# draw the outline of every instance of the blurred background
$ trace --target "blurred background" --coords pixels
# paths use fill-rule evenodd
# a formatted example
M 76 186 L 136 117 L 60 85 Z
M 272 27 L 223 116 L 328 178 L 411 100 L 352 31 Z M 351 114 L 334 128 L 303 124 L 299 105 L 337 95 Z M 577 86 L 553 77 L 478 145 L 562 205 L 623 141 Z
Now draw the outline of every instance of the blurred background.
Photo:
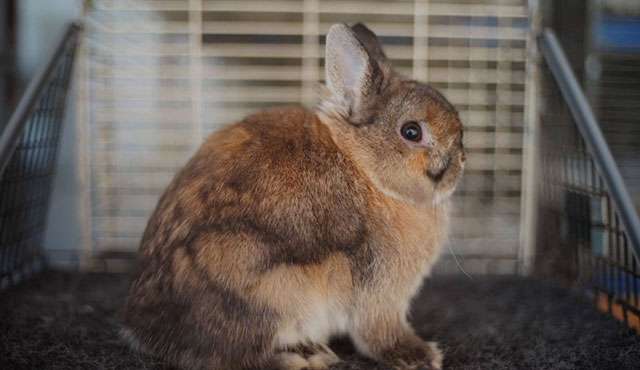
M 64 123 L 43 244 L 48 261 L 56 266 L 125 270 L 135 253 L 143 230 L 161 191 L 209 132 L 257 110 L 275 105 L 300 104 L 311 107 L 316 103 L 318 86 L 323 80 L 324 35 L 331 24 L 363 22 L 378 34 L 396 68 L 406 75 L 428 82 L 441 91 L 458 109 L 465 127 L 465 145 L 469 153 L 465 175 L 455 197 L 450 250 L 458 256 L 458 263 L 448 251 L 438 267 L 438 272 L 456 272 L 461 267 L 469 273 L 526 273 L 531 268 L 535 254 L 532 199 L 535 180 L 533 157 L 535 136 L 526 134 L 535 129 L 540 102 L 538 60 L 534 37 L 544 24 L 554 27 L 601 122 L 604 131 L 636 204 L 640 204 L 640 164 L 637 160 L 640 134 L 637 124 L 640 93 L 640 5 L 637 1 L 411 0 L 388 1 L 326 0 L 231 1 L 215 0 L 59 0 L 44 2 L 33 0 L 1 0 L 0 15 L 0 126 L 6 122 L 26 83 L 49 56 L 70 20 L 80 20 L 84 28 L 79 40 Z
M 210 132 L 266 107 L 297 104 L 313 108 L 323 79 L 325 33 L 332 24 L 363 22 L 378 35 L 398 72 L 435 86 L 457 107 L 465 127 L 466 171 L 453 200 L 452 231 L 443 256 L 413 304 L 412 321 L 419 335 L 442 342 L 447 369 L 637 369 L 640 356 L 640 187 L 640 1 L 636 0 L 166 0 L 0 0 L 0 296 L 0 368 L 104 368 L 167 369 L 129 350 L 118 336 L 118 312 L 125 298 L 141 235 L 162 190 Z M 352 352 L 345 357 L 348 369 L 372 367 Z

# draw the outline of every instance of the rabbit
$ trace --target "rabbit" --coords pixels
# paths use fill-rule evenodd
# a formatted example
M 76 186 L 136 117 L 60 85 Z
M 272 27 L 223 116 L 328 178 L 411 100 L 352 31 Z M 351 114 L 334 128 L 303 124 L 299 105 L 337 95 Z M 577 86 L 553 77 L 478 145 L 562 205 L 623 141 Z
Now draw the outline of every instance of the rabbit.
M 300 107 L 280 107 L 253 114 L 212 134 L 178 173 L 160 199 L 141 240 L 139 265 L 123 310 L 123 336 L 137 349 L 185 369 L 325 369 L 341 360 L 327 344 L 333 336 L 348 336 L 359 353 L 393 370 L 441 369 L 443 357 L 436 343 L 426 342 L 415 334 L 407 319 L 410 303 L 437 258 L 447 234 L 450 197 L 463 172 L 465 153 L 462 142 L 462 124 L 455 108 L 442 95 L 428 85 L 403 77 L 393 70 L 375 34 L 363 24 L 331 26 L 326 39 L 326 95 L 313 111 Z

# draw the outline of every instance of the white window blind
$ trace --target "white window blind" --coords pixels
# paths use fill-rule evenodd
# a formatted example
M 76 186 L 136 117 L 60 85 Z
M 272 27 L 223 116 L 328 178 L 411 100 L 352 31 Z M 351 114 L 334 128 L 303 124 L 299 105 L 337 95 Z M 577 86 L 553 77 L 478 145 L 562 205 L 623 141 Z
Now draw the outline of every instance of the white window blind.
M 396 1 L 306 0 L 248 1 L 192 0 L 95 0 L 87 18 L 86 46 L 85 101 L 91 190 L 90 223 L 93 256 L 112 250 L 135 251 L 146 223 L 162 190 L 206 136 L 216 128 L 265 107 L 284 104 L 303 104 L 310 107 L 316 102 L 317 83 L 323 80 L 324 36 L 331 24 L 363 22 L 378 34 L 395 66 L 403 73 L 434 85 L 459 109 L 465 128 L 465 144 L 469 151 L 466 174 L 456 195 L 451 245 L 467 270 L 474 272 L 513 272 L 518 260 L 518 248 L 525 90 L 525 60 L 527 45 L 527 8 L 524 0 L 418 0 Z M 455 269 L 453 261 L 445 257 L 441 269 Z

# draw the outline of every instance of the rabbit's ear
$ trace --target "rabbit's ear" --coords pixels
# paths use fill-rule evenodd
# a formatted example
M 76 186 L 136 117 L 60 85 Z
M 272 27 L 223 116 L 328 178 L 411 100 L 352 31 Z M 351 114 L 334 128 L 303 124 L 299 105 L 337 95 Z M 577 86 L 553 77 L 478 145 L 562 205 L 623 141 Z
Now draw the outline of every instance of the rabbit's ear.
M 375 96 L 384 80 L 383 73 L 375 59 L 368 52 L 351 28 L 343 24 L 336 24 L 331 27 L 326 39 L 326 49 L 325 70 L 327 87 L 335 98 L 343 103 L 352 116 L 357 116 L 375 101 Z
M 378 62 L 383 63 L 387 63 L 387 58 L 377 37 L 368 27 L 361 23 L 358 23 L 350 27 L 355 32 L 356 36 L 361 43 L 366 49 L 370 56 L 377 60 Z

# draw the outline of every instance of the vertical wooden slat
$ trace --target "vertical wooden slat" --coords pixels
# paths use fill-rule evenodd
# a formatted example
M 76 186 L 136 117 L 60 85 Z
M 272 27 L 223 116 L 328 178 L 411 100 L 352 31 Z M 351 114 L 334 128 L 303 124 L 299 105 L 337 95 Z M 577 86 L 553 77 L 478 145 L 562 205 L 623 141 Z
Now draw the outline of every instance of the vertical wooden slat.
M 79 41 L 75 64 L 76 98 L 74 128 L 78 139 L 77 148 L 76 175 L 80 190 L 79 196 L 78 219 L 81 223 L 80 228 L 81 247 L 79 253 L 80 268 L 84 270 L 88 269 L 95 249 L 92 230 L 92 206 L 91 189 L 92 185 L 90 153 L 90 144 L 91 126 L 86 123 L 90 121 L 90 88 L 88 48 L 86 33 L 82 33 Z
M 429 20 L 429 0 L 414 0 L 414 13 L 413 44 L 413 67 L 412 74 L 414 79 L 422 81 L 426 81 L 429 79 L 428 68 L 428 56 L 429 44 L 428 40 Z
M 203 121 L 202 98 L 203 87 L 202 86 L 203 75 L 202 70 L 202 16 L 202 0 L 189 0 L 189 23 L 190 71 L 191 98 L 192 102 L 191 106 L 192 112 L 191 122 L 193 134 L 193 144 L 192 144 L 194 151 L 200 145 L 203 135 Z
M 536 98 L 539 90 L 538 61 L 536 37 L 540 28 L 540 11 L 537 2 L 529 4 L 529 32 L 526 49 L 529 56 L 526 61 L 525 110 L 525 132 L 523 146 L 523 164 L 521 200 L 521 213 L 522 217 L 518 251 L 519 273 L 526 276 L 532 272 L 536 241 L 536 229 L 537 207 L 539 189 L 538 176 L 544 175 L 539 172 L 540 162 L 538 124 L 538 102 Z M 590 183 L 596 183 L 592 178 Z
M 308 107 L 312 107 L 315 103 L 317 99 L 317 93 L 316 88 L 320 78 L 318 64 L 318 56 L 322 54 L 319 43 L 319 0 L 304 0 L 303 29 L 302 70 L 302 86 L 301 103 Z

